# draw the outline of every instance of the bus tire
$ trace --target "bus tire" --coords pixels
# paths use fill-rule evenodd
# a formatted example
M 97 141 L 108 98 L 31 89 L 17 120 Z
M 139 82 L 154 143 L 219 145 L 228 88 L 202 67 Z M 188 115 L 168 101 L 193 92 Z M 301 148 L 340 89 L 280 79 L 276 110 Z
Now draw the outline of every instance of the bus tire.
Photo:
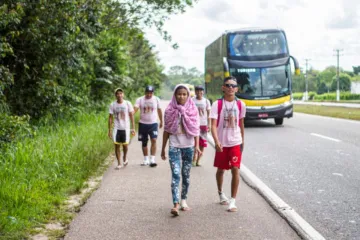
M 283 123 L 283 118 L 275 118 L 274 121 L 275 119 L 275 124 L 278 125 L 282 125 Z

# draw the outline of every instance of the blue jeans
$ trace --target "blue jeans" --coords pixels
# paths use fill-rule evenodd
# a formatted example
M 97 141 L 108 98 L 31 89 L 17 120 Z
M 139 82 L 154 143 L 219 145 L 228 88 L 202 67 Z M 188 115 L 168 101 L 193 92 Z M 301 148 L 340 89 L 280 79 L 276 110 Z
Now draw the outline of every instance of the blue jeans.
M 181 199 L 187 199 L 187 195 L 190 183 L 190 171 L 192 166 L 192 162 L 194 151 L 194 147 L 186 148 L 178 148 L 169 146 L 169 161 L 172 172 L 172 177 L 171 188 L 173 200 L 173 203 L 179 203 L 179 195 L 180 171 L 182 178 L 182 184 Z

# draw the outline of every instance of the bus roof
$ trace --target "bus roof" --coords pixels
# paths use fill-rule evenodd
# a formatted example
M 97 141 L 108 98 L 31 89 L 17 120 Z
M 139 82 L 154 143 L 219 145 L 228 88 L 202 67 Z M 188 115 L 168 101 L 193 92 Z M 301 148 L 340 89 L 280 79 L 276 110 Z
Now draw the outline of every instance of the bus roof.
M 283 32 L 284 30 L 280 28 L 261 28 L 253 27 L 251 28 L 243 28 L 230 30 L 226 30 L 225 33 L 225 34 L 232 33 L 238 33 L 259 32 L 278 32 L 282 31 Z

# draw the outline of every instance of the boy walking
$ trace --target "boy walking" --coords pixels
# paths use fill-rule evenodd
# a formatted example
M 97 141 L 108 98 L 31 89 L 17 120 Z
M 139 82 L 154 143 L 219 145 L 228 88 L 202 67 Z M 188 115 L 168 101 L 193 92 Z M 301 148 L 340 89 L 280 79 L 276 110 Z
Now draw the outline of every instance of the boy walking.
M 204 97 L 203 98 L 204 92 L 204 87 L 200 85 L 195 87 L 195 95 L 196 95 L 193 99 L 194 102 L 198 109 L 200 120 L 200 134 L 199 143 L 200 151 L 203 152 L 205 147 L 207 147 L 207 139 L 206 141 L 207 134 L 210 130 L 210 113 L 211 105 L 209 100 Z M 195 166 L 201 166 L 200 161 L 200 157 L 202 157 L 197 154 L 194 154 L 193 162 L 192 165 Z
M 216 151 L 215 156 L 214 165 L 217 169 L 216 178 L 219 196 L 220 200 L 220 204 L 225 205 L 229 204 L 228 211 L 236 213 L 237 209 L 235 202 L 239 184 L 239 170 L 241 162 L 242 153 L 244 146 L 244 119 L 246 112 L 246 107 L 244 103 L 236 98 L 235 94 L 238 90 L 236 78 L 232 77 L 228 77 L 224 79 L 224 83 L 222 87 L 224 94 L 223 98 L 214 102 L 212 106 L 210 115 L 212 128 L 211 129 L 212 135 L 214 139 Z M 231 169 L 232 176 L 231 187 L 231 197 L 230 202 L 225 195 L 222 188 L 224 171 Z
M 115 94 L 116 100 L 110 105 L 109 110 L 108 129 L 108 134 L 109 138 L 113 140 L 115 147 L 115 153 L 118 165 L 117 165 L 116 169 L 122 168 L 120 157 L 120 146 L 123 145 L 123 166 L 125 167 L 128 163 L 127 155 L 128 149 L 128 145 L 130 141 L 130 133 L 135 136 L 134 123 L 134 116 L 133 118 L 134 110 L 132 104 L 128 101 L 124 100 L 124 94 L 123 89 L 119 88 L 115 90 Z M 132 127 L 130 130 L 130 120 Z M 114 127 L 112 126 L 114 122 Z
M 156 150 L 156 142 L 158 135 L 158 117 L 160 120 L 160 127 L 161 129 L 163 124 L 162 115 L 162 111 L 160 105 L 160 99 L 154 95 L 154 86 L 147 86 L 145 89 L 145 96 L 138 98 L 134 106 L 135 114 L 140 108 L 140 115 L 138 135 L 138 140 L 142 142 L 142 149 L 144 157 L 143 163 L 140 165 L 145 166 L 150 165 L 150 167 L 154 167 L 158 165 L 155 160 Z M 149 140 L 148 136 L 150 136 L 151 145 L 150 150 L 150 160 L 148 154 L 148 149 L 147 145 Z

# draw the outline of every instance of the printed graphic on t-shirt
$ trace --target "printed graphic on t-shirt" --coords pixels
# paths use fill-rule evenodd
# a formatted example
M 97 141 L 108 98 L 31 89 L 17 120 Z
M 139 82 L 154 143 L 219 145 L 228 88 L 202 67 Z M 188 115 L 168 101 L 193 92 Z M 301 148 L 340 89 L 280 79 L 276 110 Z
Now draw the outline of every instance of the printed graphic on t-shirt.
M 115 116 L 116 120 L 120 121 L 121 120 L 125 120 L 125 116 L 126 108 L 124 107 L 116 107 L 115 110 Z
M 231 129 L 236 128 L 237 124 L 237 113 L 236 109 L 229 109 L 231 110 L 224 109 L 224 115 L 223 128 L 227 129 Z
M 199 116 L 201 117 L 205 115 L 205 105 L 201 103 L 196 103 L 197 109 L 198 107 Z
M 154 107 L 152 102 L 146 102 L 144 103 L 143 112 L 141 113 L 146 114 L 152 114 L 154 110 Z

